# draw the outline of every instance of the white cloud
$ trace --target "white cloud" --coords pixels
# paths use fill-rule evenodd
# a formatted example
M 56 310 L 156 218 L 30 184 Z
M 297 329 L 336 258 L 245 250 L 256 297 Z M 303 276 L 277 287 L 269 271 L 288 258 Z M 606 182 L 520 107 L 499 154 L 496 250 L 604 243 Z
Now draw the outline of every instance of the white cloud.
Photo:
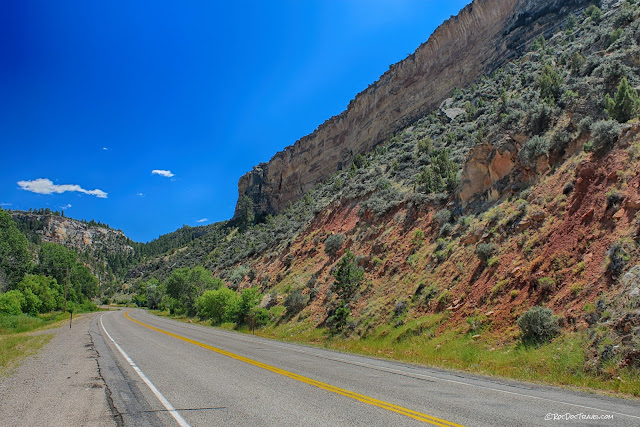
M 152 170 L 151 174 L 156 174 L 165 177 L 170 178 L 176 175 L 169 170 Z
M 195 222 L 200 223 L 207 222 L 208 220 L 208 218 L 203 218 L 198 220 Z
M 12 206 L 12 203 L 0 203 L 0 206 Z
M 144 194 L 140 192 L 141 193 L 137 193 L 137 196 L 142 197 L 144 196 Z
M 103 152 L 104 151 L 108 151 L 108 148 L 106 147 L 102 147 Z
M 67 192 L 78 192 L 90 195 L 93 195 L 99 198 L 107 198 L 107 193 L 99 189 L 87 190 L 75 184 L 68 184 L 60 185 L 54 184 L 50 179 L 40 178 L 30 181 L 18 181 L 18 185 L 24 190 L 40 194 L 50 194 L 57 193 L 59 194 Z
M 68 204 L 64 206 L 61 206 L 62 209 L 67 209 L 72 207 L 72 205 L 70 204 Z

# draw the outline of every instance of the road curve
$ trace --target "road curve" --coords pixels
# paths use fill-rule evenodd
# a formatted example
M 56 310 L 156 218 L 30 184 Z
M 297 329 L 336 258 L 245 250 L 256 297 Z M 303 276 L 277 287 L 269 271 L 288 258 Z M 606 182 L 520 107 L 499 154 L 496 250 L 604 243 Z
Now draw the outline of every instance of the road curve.
M 98 361 L 118 423 L 122 425 L 181 425 L 202 426 L 225 425 L 383 426 L 420 425 L 455 426 L 524 426 L 573 424 L 600 426 L 640 426 L 640 407 L 638 400 L 618 399 L 511 381 L 501 380 L 346 354 L 271 340 L 157 317 L 142 310 L 106 312 L 91 323 L 90 332 L 99 355 Z

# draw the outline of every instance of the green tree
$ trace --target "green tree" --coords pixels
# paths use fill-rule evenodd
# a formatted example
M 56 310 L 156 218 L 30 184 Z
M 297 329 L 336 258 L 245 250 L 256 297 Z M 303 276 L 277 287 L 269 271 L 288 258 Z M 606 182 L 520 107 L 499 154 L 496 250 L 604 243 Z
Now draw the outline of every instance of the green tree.
M 539 87 L 540 97 L 547 102 L 554 103 L 558 100 L 561 94 L 561 88 L 564 83 L 564 81 L 562 77 L 551 64 L 546 64 L 536 80 Z
M 190 275 L 190 280 L 194 285 L 198 287 L 201 293 L 207 290 L 213 290 L 221 288 L 225 285 L 224 281 L 216 277 L 214 277 L 212 272 L 206 269 L 202 266 L 196 266 L 191 270 Z
M 334 286 L 336 292 L 344 301 L 348 301 L 352 297 L 362 281 L 364 277 L 364 271 L 356 264 L 355 257 L 348 249 L 346 253 L 338 263 L 337 267 L 333 274 L 335 279 Z
M 350 313 L 350 308 L 346 305 L 344 300 L 342 300 L 339 305 L 336 309 L 335 312 L 331 318 L 329 323 L 332 330 L 337 331 L 342 331 L 346 327 Z
M 158 309 L 162 300 L 163 292 L 161 286 L 156 278 L 151 278 L 145 285 L 146 296 L 147 302 L 147 307 L 151 309 Z
M 22 314 L 22 306 L 26 303 L 24 295 L 20 291 L 16 290 L 11 290 L 4 293 L 0 293 L 0 313 L 4 314 L 13 315 L 18 315 Z
M 225 321 L 235 321 L 239 304 L 239 298 L 236 292 L 228 288 L 224 287 L 217 290 L 210 290 L 203 293 L 195 302 L 198 315 L 204 319 L 210 319 L 213 324 L 219 324 Z
M 57 283 L 65 284 L 67 280 L 67 271 L 70 275 L 77 261 L 77 255 L 73 252 L 62 246 L 54 243 L 47 242 L 42 244 L 38 252 L 38 263 L 36 271 L 46 276 L 50 276 L 56 279 Z
M 195 300 L 206 290 L 211 290 L 219 288 L 224 284 L 220 279 L 213 277 L 212 273 L 201 266 L 198 266 L 193 269 L 186 267 L 174 270 L 165 283 L 167 295 L 175 299 L 190 315 L 195 314 Z
M 96 278 L 88 267 L 77 262 L 72 268 L 70 274 L 70 281 L 77 294 L 80 294 L 85 297 L 90 299 L 95 298 L 98 294 L 99 287 L 97 278 Z
M 458 165 L 450 159 L 449 150 L 444 149 L 440 150 L 434 150 L 431 155 L 431 165 L 425 166 L 417 180 L 419 184 L 422 184 L 426 193 L 435 193 L 445 191 L 453 191 L 457 186 L 459 181 L 458 174 Z
M 13 288 L 23 277 L 26 272 L 31 268 L 31 257 L 27 248 L 27 239 L 20 231 L 8 212 L 0 209 L 0 290 Z
M 241 291 L 240 298 L 237 315 L 237 323 L 243 323 L 253 308 L 257 306 L 261 300 L 262 296 L 257 288 L 246 288 Z
M 198 287 L 190 281 L 190 269 L 187 267 L 174 270 L 165 282 L 167 294 L 168 295 L 173 298 L 185 309 L 189 312 L 193 311 L 195 300 L 199 297 Z
M 237 205 L 236 214 L 236 220 L 239 230 L 243 231 L 254 224 L 255 220 L 254 204 L 251 198 L 244 194 L 239 200 Z
M 40 299 L 31 289 L 27 288 L 22 293 L 24 296 L 25 302 L 22 306 L 22 311 L 32 316 L 36 316 L 41 311 L 42 302 Z
M 637 116 L 640 109 L 640 103 L 638 94 L 636 90 L 630 86 L 626 77 L 622 77 L 616 93 L 613 99 L 608 93 L 605 98 L 605 109 L 608 115 L 619 122 L 624 123 Z
M 27 300 L 29 300 L 28 294 L 31 293 L 36 296 L 40 300 L 39 313 L 46 313 L 63 308 L 64 299 L 63 290 L 54 278 L 42 275 L 27 274 L 16 288 L 22 292 Z

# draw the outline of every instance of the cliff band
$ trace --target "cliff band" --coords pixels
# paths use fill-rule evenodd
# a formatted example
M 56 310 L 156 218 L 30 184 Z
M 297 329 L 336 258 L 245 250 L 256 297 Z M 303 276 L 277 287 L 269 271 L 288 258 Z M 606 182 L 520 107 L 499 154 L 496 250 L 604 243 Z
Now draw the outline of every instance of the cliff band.
M 260 164 L 240 178 L 238 185 L 239 197 L 246 195 L 252 200 L 256 214 L 279 213 L 290 201 L 294 202 L 335 172 L 350 164 L 355 155 L 368 152 L 392 133 L 404 127 L 433 110 L 454 88 L 467 86 L 484 74 L 491 72 L 522 52 L 531 40 L 541 35 L 550 35 L 561 21 L 559 17 L 576 9 L 585 7 L 589 2 L 585 0 L 475 0 L 453 17 L 442 24 L 412 55 L 394 65 L 375 82 L 351 101 L 346 111 L 326 121 L 315 131 L 273 156 L 269 162 Z

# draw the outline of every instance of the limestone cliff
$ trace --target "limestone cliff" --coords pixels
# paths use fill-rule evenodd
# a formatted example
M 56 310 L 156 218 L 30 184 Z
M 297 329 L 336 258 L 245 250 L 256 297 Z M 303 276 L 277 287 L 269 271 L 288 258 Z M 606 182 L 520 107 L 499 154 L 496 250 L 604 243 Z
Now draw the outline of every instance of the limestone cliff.
M 88 251 L 106 255 L 112 253 L 130 253 L 134 251 L 129 240 L 122 231 L 109 228 L 51 214 L 41 214 L 18 210 L 10 212 L 13 220 L 17 222 L 22 230 L 39 236 L 41 241 L 55 243 L 82 251 Z
M 411 56 L 393 66 L 374 83 L 355 97 L 344 112 L 328 120 L 313 133 L 302 138 L 275 155 L 270 161 L 256 166 L 239 180 L 239 196 L 247 195 L 252 199 L 257 213 L 277 213 L 290 201 L 295 201 L 316 185 L 350 163 L 355 155 L 369 151 L 389 135 L 431 111 L 456 87 L 463 87 L 473 82 L 481 75 L 492 71 L 520 53 L 532 38 L 554 31 L 568 11 L 585 6 L 588 0 L 475 0 L 456 16 L 446 21 Z

